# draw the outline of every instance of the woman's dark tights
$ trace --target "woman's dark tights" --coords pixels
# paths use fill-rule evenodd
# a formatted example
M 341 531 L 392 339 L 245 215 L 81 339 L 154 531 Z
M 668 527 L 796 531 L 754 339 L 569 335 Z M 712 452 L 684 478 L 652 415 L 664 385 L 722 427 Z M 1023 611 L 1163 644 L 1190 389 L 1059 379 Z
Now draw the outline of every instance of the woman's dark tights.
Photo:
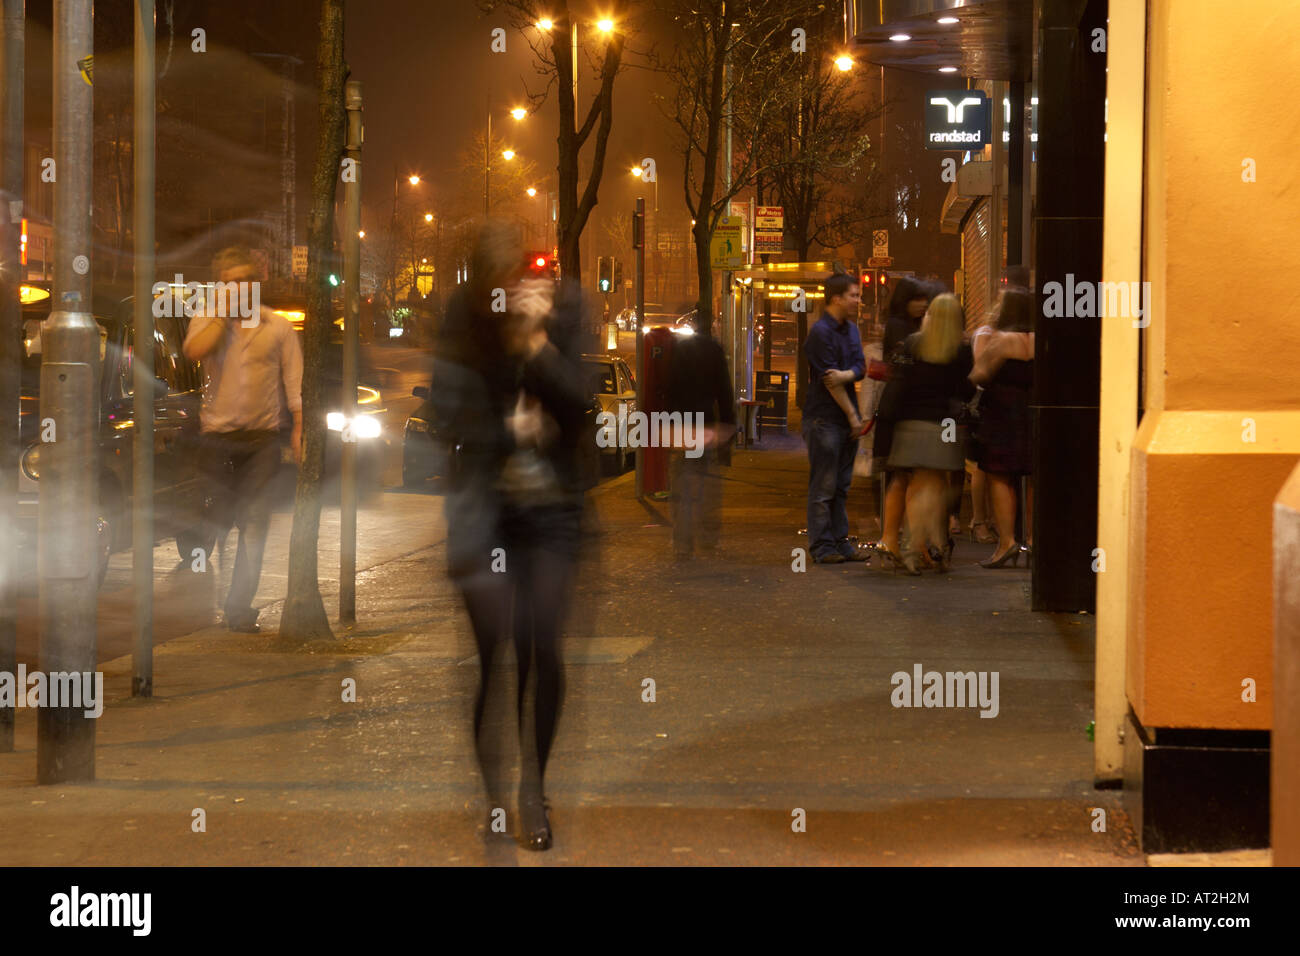
M 461 589 L 471 621 L 479 651 L 480 679 L 474 714 L 476 748 L 490 799 L 499 802 L 502 797 L 499 742 L 491 740 L 491 730 L 484 726 L 484 711 L 493 692 L 495 656 L 508 635 L 514 642 L 517 665 L 517 719 L 521 737 L 527 722 L 525 704 L 529 676 L 536 674 L 532 708 L 537 772 L 535 783 L 540 787 L 552 746 L 563 697 L 563 676 L 559 645 L 574 565 L 570 557 L 532 545 L 516 545 L 506 550 L 506 571 L 481 572 L 461 581 Z M 526 781 L 530 778 L 531 757 L 521 744 L 521 759 Z

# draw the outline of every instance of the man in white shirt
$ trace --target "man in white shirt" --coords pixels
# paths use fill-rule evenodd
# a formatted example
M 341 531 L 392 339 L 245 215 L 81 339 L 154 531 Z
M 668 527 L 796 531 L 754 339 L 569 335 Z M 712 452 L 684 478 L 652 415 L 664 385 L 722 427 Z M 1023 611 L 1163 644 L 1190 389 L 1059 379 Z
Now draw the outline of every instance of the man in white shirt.
M 205 537 L 209 547 L 234 524 L 240 532 L 231 588 L 224 607 L 225 624 L 233 631 L 256 634 L 258 613 L 252 606 L 259 581 L 271 513 L 270 484 L 280 465 L 281 433 L 288 429 L 295 460 L 300 462 L 302 426 L 301 396 L 302 352 L 295 331 L 286 319 L 259 305 L 257 315 L 245 317 L 226 299 L 224 310 L 217 308 L 220 302 L 207 303 L 204 313 L 191 319 L 183 348 L 187 358 L 202 362 L 206 375 L 201 416 L 199 467 L 205 483 Z M 218 254 L 213 264 L 221 283 L 257 282 L 258 268 L 246 249 L 231 247 Z

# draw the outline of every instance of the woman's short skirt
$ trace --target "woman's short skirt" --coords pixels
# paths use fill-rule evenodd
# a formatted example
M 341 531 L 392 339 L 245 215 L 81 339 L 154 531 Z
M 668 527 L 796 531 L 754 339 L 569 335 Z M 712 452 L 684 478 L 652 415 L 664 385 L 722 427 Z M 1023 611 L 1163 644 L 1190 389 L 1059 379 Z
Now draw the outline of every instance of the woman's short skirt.
M 944 427 L 940 423 L 916 420 L 903 420 L 895 424 L 888 464 L 889 468 L 916 468 L 949 471 L 963 471 L 964 463 L 962 436 L 954 426 L 950 426 L 952 441 L 944 441 Z

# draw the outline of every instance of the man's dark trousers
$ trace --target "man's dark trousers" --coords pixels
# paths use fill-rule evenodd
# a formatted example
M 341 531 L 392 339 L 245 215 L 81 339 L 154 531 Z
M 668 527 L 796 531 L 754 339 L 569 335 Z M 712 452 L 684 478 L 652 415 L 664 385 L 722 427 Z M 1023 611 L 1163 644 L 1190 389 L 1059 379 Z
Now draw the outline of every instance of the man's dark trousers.
M 279 468 L 281 455 L 280 433 L 276 431 L 236 431 L 220 433 L 212 432 L 201 434 L 199 466 L 205 485 L 205 542 L 210 556 L 215 542 L 221 539 L 233 525 L 239 530 L 238 546 L 230 591 L 224 606 L 225 621 L 229 625 L 239 626 L 255 622 L 258 614 L 252 607 L 260 578 L 271 513 L 271 483 Z
M 849 425 L 820 419 L 810 419 L 803 424 L 803 434 L 808 448 L 810 467 L 807 515 L 807 530 L 810 552 L 814 560 L 837 552 L 849 558 L 854 552 L 848 540 L 847 494 L 852 480 L 854 458 L 859 444 L 851 439 Z

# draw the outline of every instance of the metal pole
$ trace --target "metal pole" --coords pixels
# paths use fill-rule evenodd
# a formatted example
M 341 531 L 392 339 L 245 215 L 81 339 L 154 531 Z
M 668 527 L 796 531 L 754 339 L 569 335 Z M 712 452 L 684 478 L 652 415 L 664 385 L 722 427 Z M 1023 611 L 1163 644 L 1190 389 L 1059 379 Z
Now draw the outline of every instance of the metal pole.
M 93 45 L 92 0 L 55 0 L 53 9 L 54 145 L 57 178 L 54 187 L 54 309 L 44 327 L 40 398 L 41 424 L 54 439 L 42 446 L 40 474 L 39 555 L 41 624 L 39 658 L 41 671 L 94 674 L 96 666 L 96 568 L 94 513 L 98 492 L 95 438 L 98 424 L 99 333 L 91 312 L 92 90 L 78 64 L 89 68 Z M 42 784 L 94 780 L 95 723 L 81 707 L 43 707 L 37 713 L 37 780 Z
M 155 267 L 155 0 L 137 0 L 134 45 L 133 229 L 134 233 L 134 333 L 133 378 L 134 394 L 132 535 L 135 624 L 133 655 L 132 696 L 152 697 L 153 658 L 154 422 L 154 324 L 152 290 Z
M 645 204 L 643 198 L 638 197 L 635 202 L 633 218 L 633 236 L 635 279 L 634 284 L 636 304 L 635 344 L 635 366 L 637 370 L 635 389 L 636 408 L 642 411 L 645 407 L 645 395 L 644 386 L 645 378 L 643 330 L 645 323 L 644 279 L 645 267 L 644 232 Z M 644 493 L 644 454 L 638 450 L 635 461 L 635 494 L 640 499 Z
M 25 270 L 20 260 L 23 187 L 24 28 L 25 0 L 4 0 L 0 32 L 0 82 L 3 86 L 0 127 L 0 305 L 0 365 L 0 555 L 0 672 L 16 674 L 16 618 L 17 590 L 13 581 L 19 565 L 13 522 L 16 515 L 21 438 L 19 428 L 19 412 L 22 354 L 17 330 L 21 327 L 20 289 Z M 0 707 L 0 753 L 13 751 L 15 708 Z
M 354 420 L 356 409 L 360 329 L 359 295 L 360 263 L 362 104 L 362 85 L 358 80 L 348 80 L 345 90 L 345 103 L 347 118 L 346 156 L 354 161 L 355 179 L 344 184 L 342 211 L 343 253 L 344 324 L 342 401 L 345 426 Z M 340 550 L 340 571 L 339 618 L 341 625 L 356 623 L 357 470 L 356 434 L 345 430 L 341 459 Z

